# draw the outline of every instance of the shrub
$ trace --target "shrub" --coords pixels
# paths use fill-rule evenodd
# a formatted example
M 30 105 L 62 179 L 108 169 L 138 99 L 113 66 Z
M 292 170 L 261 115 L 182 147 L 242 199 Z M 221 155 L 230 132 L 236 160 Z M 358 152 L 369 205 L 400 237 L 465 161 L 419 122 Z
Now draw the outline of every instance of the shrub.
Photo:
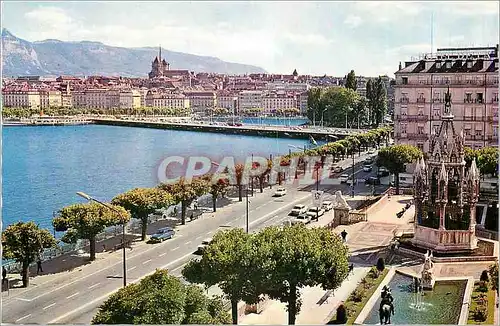
M 369 276 L 370 278 L 374 279 L 378 278 L 379 274 L 378 270 L 374 265 L 370 270 L 368 274 L 368 278 Z
M 357 289 L 350 295 L 350 300 L 354 302 L 361 302 L 362 300 L 364 295 L 364 291 Z
M 480 281 L 478 286 L 477 289 L 478 292 L 488 292 L 488 283 L 484 281 Z
M 385 262 L 383 258 L 384 257 L 379 257 L 377 261 L 376 267 L 379 272 L 382 272 L 385 268 Z
M 483 270 L 480 277 L 480 281 L 484 282 L 488 282 L 489 280 L 488 272 L 487 270 Z
M 480 305 L 481 306 L 477 306 L 473 314 L 475 322 L 476 321 L 482 322 L 486 321 L 486 320 L 488 316 L 488 311 L 486 306 Z
M 337 307 L 336 314 L 336 318 L 335 323 L 338 324 L 346 324 L 348 319 L 347 316 L 347 311 L 344 305 L 345 304 L 341 304 Z

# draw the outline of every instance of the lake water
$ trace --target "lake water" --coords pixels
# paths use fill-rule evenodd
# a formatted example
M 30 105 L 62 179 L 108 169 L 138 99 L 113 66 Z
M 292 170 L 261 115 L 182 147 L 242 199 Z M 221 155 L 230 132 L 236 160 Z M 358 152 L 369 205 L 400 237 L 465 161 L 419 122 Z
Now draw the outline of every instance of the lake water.
M 136 187 L 150 187 L 158 184 L 157 167 L 164 158 L 171 155 L 190 156 L 200 156 L 207 155 L 214 160 L 224 156 L 234 156 L 236 160 L 245 158 L 251 154 L 265 156 L 288 153 L 289 148 L 294 149 L 308 144 L 308 140 L 270 138 L 181 131 L 163 130 L 93 125 L 76 126 L 4 127 L 2 136 L 3 148 L 3 203 L 2 212 L 3 228 L 14 222 L 32 220 L 44 227 L 52 230 L 51 222 L 54 212 L 69 204 L 84 201 L 74 194 L 79 190 L 101 199 L 108 200 L 120 193 Z

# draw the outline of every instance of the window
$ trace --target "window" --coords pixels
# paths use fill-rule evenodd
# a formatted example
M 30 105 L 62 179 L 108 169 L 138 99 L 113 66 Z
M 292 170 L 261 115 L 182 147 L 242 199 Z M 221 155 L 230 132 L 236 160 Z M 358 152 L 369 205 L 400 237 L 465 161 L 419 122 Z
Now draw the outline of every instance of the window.
M 419 106 L 418 109 L 418 115 L 423 115 L 424 114 L 423 109 L 424 108 Z
M 401 132 L 402 134 L 406 134 L 407 130 L 407 125 L 408 124 L 405 123 L 401 124 Z
M 447 61 L 449 62 L 446 62 L 446 68 L 449 69 L 451 68 L 451 61 Z
M 408 77 L 402 77 L 402 84 L 404 85 L 408 84 Z
M 433 102 L 439 102 L 440 100 L 440 92 L 434 92 L 433 98 Z
M 417 125 L 417 134 L 424 134 L 424 126 L 419 125 L 418 127 Z
M 436 68 L 439 69 L 441 68 L 441 62 L 436 62 Z
M 417 147 L 421 150 L 423 151 L 424 149 L 424 144 L 422 143 L 417 143 Z
M 476 102 L 479 103 L 483 103 L 483 93 L 476 93 Z
M 467 61 L 467 67 L 468 69 L 472 68 L 473 62 L 471 61 Z
M 465 96 L 466 96 L 465 98 L 465 102 L 467 103 L 471 103 L 472 101 L 472 93 L 466 93 Z
M 440 116 L 440 109 L 438 108 L 433 108 L 433 116 L 438 117 Z

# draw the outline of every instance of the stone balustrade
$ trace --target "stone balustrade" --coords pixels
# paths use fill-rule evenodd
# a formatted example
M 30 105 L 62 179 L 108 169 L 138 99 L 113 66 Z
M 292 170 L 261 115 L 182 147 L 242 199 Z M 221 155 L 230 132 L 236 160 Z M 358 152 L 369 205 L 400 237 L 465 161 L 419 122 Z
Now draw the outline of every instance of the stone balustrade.
M 446 251 L 450 252 L 464 250 L 471 250 L 477 248 L 477 239 L 473 231 L 469 230 L 443 230 L 420 226 L 415 227 L 415 235 L 412 242 L 416 245 L 438 251 Z

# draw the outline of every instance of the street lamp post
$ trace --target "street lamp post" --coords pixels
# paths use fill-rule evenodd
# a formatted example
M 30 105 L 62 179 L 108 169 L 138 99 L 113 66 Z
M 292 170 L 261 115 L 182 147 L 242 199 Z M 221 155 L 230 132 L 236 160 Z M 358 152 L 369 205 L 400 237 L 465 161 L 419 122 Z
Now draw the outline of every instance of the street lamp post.
M 355 173 L 354 168 L 355 166 L 354 153 L 353 151 L 352 158 L 352 174 L 351 191 L 351 197 L 354 197 L 354 183 Z
M 327 110 L 326 108 L 322 110 L 321 121 L 321 127 L 324 128 L 324 114 Z
M 247 184 L 246 191 L 246 232 L 248 235 L 249 231 L 249 205 L 248 190 L 248 186 Z
M 93 201 L 101 205 L 106 207 L 111 210 L 117 213 L 122 219 L 122 242 L 123 264 L 123 287 L 126 287 L 127 283 L 126 276 L 126 258 L 125 237 L 125 218 L 120 214 L 121 213 L 111 206 L 96 199 L 83 192 L 77 192 L 76 194 L 81 197 L 89 201 Z
M 316 191 L 319 191 L 319 165 L 317 165 L 316 172 Z M 319 219 L 319 204 L 317 208 L 316 206 L 316 221 L 320 220 Z

